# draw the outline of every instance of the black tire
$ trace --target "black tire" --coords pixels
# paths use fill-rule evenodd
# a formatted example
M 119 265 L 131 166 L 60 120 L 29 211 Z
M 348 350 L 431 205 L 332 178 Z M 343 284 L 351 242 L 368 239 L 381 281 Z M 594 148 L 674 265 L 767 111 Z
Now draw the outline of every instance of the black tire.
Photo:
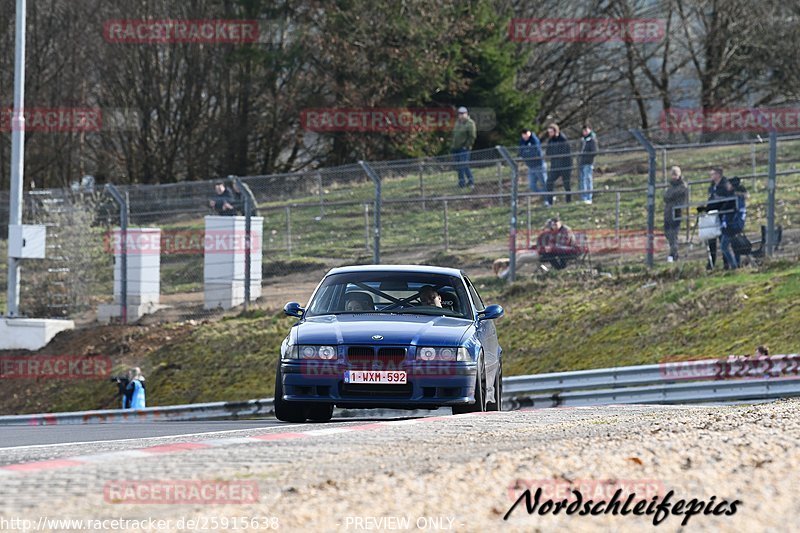
M 453 415 L 475 412 L 481 412 L 486 411 L 485 399 L 486 395 L 486 389 L 485 374 L 483 362 L 483 358 L 481 357 L 477 370 L 476 376 L 475 395 L 475 402 L 471 404 L 456 405 L 452 407 L 452 413 Z
M 276 374 L 274 404 L 275 416 L 278 420 L 286 422 L 299 423 L 305 422 L 308 417 L 308 407 L 298 402 L 291 402 L 283 399 L 282 380 L 279 363 L 276 369 Z
M 495 377 L 494 385 L 495 397 L 495 401 L 488 403 L 486 411 L 502 411 L 502 363 L 500 363 L 498 370 Z
M 317 404 L 312 404 L 308 409 L 308 420 L 316 422 L 326 422 L 331 420 L 334 406 L 332 403 L 319 403 Z

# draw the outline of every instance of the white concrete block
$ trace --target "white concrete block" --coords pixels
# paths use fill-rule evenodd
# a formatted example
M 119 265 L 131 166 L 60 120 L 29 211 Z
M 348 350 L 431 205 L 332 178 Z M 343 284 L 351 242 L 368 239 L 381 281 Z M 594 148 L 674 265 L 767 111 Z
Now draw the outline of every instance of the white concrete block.
M 142 303 L 132 303 L 127 306 L 127 322 L 134 322 L 146 315 L 168 307 L 168 306 L 150 302 L 144 302 Z M 104 324 L 108 323 L 113 319 L 121 318 L 122 312 L 122 305 L 117 303 L 99 304 L 97 314 L 97 321 Z
M 228 309 L 244 303 L 246 219 L 242 216 L 207 216 L 204 240 L 204 308 L 209 309 L 219 308 Z M 251 256 L 250 260 L 251 302 L 261 296 L 261 281 L 263 229 L 263 217 L 251 217 Z
M 65 330 L 74 329 L 74 322 L 70 320 L 24 318 L 0 318 L 0 350 L 11 350 L 18 349 L 37 350 L 46 346 L 55 335 Z
M 128 228 L 126 240 L 127 270 L 128 276 L 127 283 L 128 305 L 149 304 L 158 304 L 160 292 L 160 251 L 161 230 L 157 228 Z M 120 230 L 115 230 L 113 243 L 114 259 L 114 303 L 121 304 L 121 237 Z

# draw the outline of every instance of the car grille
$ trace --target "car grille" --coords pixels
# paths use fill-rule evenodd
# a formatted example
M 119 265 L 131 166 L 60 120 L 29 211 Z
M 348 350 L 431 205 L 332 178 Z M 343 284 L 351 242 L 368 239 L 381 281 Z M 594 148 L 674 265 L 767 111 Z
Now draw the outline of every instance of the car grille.
M 378 385 L 370 384 L 348 384 L 340 383 L 339 388 L 340 396 L 345 397 L 371 397 L 378 398 L 383 397 L 406 398 L 411 398 L 413 391 L 413 385 L 410 383 L 399 385 L 390 385 L 382 384 Z
M 368 370 L 399 370 L 405 358 L 406 354 L 406 348 L 402 347 L 383 347 L 361 346 L 352 346 L 348 348 L 347 356 L 351 369 Z

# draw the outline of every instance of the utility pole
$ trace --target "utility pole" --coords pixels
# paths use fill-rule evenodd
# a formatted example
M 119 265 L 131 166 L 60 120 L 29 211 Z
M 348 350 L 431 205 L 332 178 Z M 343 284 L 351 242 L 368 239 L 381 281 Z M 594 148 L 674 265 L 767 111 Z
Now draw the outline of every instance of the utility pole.
M 22 224 L 23 179 L 24 169 L 24 132 L 25 128 L 24 109 L 25 55 L 26 7 L 26 0 L 16 0 L 15 56 L 14 87 L 14 105 L 11 119 L 12 137 L 10 180 L 9 213 L 9 231 L 12 226 L 18 226 Z M 19 309 L 20 283 L 20 259 L 13 257 L 9 248 L 8 261 L 7 317 L 18 317 Z

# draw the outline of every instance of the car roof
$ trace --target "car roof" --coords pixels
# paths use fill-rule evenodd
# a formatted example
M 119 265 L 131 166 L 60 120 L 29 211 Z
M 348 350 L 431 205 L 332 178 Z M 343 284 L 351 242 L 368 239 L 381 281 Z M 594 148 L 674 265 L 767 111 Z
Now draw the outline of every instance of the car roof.
M 327 275 L 344 273 L 359 272 L 414 272 L 446 275 L 451 276 L 462 277 L 462 272 L 460 269 L 444 267 L 421 265 L 354 265 L 334 268 L 329 271 Z

